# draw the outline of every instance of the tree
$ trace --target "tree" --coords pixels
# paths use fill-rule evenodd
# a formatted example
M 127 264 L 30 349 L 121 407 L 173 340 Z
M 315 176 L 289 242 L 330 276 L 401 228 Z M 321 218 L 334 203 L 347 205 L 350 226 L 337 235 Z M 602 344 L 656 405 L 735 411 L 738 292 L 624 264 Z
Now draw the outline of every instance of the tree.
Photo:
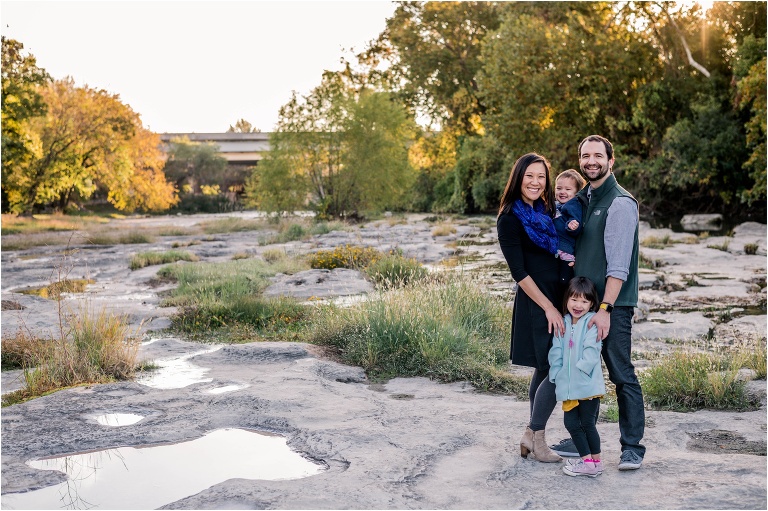
M 40 140 L 40 150 L 34 159 L 9 169 L 6 183 L 11 212 L 28 212 L 48 207 L 63 211 L 71 204 L 90 198 L 96 193 L 102 195 L 117 208 L 130 211 L 136 208 L 159 210 L 166 209 L 176 201 L 174 187 L 166 182 L 161 170 L 163 160 L 159 137 L 143 128 L 139 116 L 119 100 L 119 96 L 87 87 L 76 87 L 72 79 L 57 80 L 39 91 L 48 108 L 45 116 L 30 120 L 30 128 Z
M 252 124 L 244 119 L 239 119 L 234 126 L 230 125 L 227 131 L 229 133 L 260 133 L 261 131 L 260 129 L 252 126 Z
M 551 159 L 554 169 L 572 166 L 578 141 L 589 133 L 599 133 L 622 143 L 632 138 L 636 130 L 630 123 L 634 104 L 640 90 L 660 73 L 656 55 L 641 37 L 614 21 L 616 14 L 612 4 L 606 2 L 509 3 L 499 31 L 486 39 L 482 54 L 485 65 L 480 74 L 480 96 L 487 109 L 483 119 L 488 132 L 494 135 L 509 151 L 518 155 L 536 150 Z
M 481 44 L 485 37 L 499 26 L 500 3 L 494 2 L 474 2 L 400 2 L 392 17 L 387 20 L 386 29 L 360 58 L 370 63 L 380 60 L 387 60 L 391 64 L 385 75 L 386 80 L 404 101 L 413 108 L 439 122 L 444 129 L 454 129 L 460 134 L 482 134 L 481 116 L 484 109 L 478 96 L 477 74 L 482 65 L 480 58 Z
M 352 89 L 338 73 L 325 72 L 321 83 L 308 96 L 301 98 L 294 92 L 288 103 L 281 108 L 276 131 L 270 135 L 270 152 L 260 163 L 245 189 L 249 201 L 268 211 L 281 211 L 297 209 L 307 204 L 322 216 L 353 217 L 366 212 L 401 206 L 412 177 L 412 170 L 408 162 L 407 142 L 412 138 L 415 125 L 405 109 L 393 101 L 389 93 Z
M 179 189 L 182 194 L 201 194 L 203 186 L 221 185 L 227 168 L 227 160 L 220 155 L 218 145 L 210 143 L 191 142 L 187 137 L 172 139 L 168 145 L 167 152 L 167 158 L 164 168 L 165 176 Z
M 26 165 L 40 153 L 40 142 L 35 132 L 30 128 L 29 120 L 46 114 L 46 105 L 38 89 L 48 83 L 51 79 L 47 72 L 37 66 L 35 56 L 23 53 L 23 44 L 13 39 L 8 39 L 3 36 L 2 43 L 2 210 L 6 212 L 9 208 L 7 184 L 12 170 Z

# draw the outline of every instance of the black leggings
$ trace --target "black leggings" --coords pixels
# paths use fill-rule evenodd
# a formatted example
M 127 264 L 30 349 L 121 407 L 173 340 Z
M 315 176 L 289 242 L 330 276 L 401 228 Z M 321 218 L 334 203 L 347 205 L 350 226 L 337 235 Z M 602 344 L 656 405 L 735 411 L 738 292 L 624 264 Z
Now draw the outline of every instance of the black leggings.
M 600 443 L 600 438 L 596 428 L 596 423 L 598 418 L 600 402 L 600 398 L 594 398 L 590 400 L 579 400 L 578 406 L 564 413 L 564 425 L 569 432 L 574 443 L 581 457 L 591 454 L 600 454 L 601 450 Z
M 543 430 L 557 403 L 555 392 L 555 384 L 549 381 L 548 376 L 548 371 L 541 371 L 535 368 L 531 381 L 529 389 L 530 415 L 530 421 L 529 426 L 531 430 L 536 431 Z

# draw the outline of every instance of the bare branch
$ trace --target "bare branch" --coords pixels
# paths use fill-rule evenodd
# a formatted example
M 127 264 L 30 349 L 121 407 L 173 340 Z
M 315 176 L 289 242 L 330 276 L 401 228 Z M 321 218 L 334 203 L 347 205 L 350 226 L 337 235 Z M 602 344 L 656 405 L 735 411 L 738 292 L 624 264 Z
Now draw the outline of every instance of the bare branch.
M 674 27 L 681 41 L 687 56 L 688 61 L 690 65 L 699 71 L 708 78 L 710 77 L 710 72 L 703 66 L 694 60 L 691 52 L 684 35 L 677 24 L 673 18 L 669 13 L 665 5 L 663 9 L 668 18 Z

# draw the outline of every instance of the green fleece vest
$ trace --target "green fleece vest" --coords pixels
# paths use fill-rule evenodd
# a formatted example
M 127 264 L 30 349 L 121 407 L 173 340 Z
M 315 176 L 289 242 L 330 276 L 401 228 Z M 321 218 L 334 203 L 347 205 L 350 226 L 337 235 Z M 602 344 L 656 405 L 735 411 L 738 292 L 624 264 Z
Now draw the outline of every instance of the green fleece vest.
M 587 186 L 576 195 L 584 207 L 583 211 L 582 232 L 576 243 L 576 261 L 574 269 L 575 275 L 588 277 L 596 286 L 599 296 L 601 300 L 605 291 L 607 263 L 604 238 L 604 234 L 608 209 L 615 198 L 620 196 L 628 197 L 637 202 L 632 195 L 618 185 L 612 173 L 605 182 L 598 188 L 592 190 L 591 201 L 587 197 Z M 638 228 L 636 224 L 634 235 L 634 242 L 628 277 L 622 286 L 614 306 L 636 306 L 638 299 Z

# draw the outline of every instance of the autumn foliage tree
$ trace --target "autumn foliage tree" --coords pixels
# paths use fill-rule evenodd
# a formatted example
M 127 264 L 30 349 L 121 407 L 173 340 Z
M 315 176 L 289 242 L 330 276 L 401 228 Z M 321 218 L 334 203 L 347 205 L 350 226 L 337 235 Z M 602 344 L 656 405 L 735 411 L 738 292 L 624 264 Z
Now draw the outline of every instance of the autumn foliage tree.
M 31 127 L 39 138 L 40 148 L 36 158 L 8 169 L 5 182 L 11 212 L 28 212 L 47 207 L 62 211 L 97 194 L 103 197 L 119 210 L 164 210 L 176 202 L 174 186 L 167 182 L 162 171 L 164 160 L 158 136 L 143 128 L 139 116 L 119 100 L 119 96 L 88 87 L 77 87 L 71 78 L 56 81 L 38 90 L 47 107 L 46 114 L 29 120 Z
M 43 69 L 37 66 L 35 57 L 25 52 L 22 43 L 15 40 L 2 37 L 2 123 L 2 212 L 9 211 L 8 196 L 8 181 L 12 169 L 27 165 L 40 154 L 40 141 L 38 135 L 31 128 L 29 120 L 45 114 L 47 106 L 38 90 L 52 79 Z
M 177 201 L 175 189 L 163 174 L 164 157 L 158 136 L 144 128 L 138 115 L 116 95 L 86 86 L 78 87 L 71 78 L 51 81 L 45 71 L 36 67 L 34 58 L 21 52 L 23 46 L 16 41 L 3 39 L 3 100 L 2 105 L 3 137 L 2 185 L 5 210 L 17 213 L 28 213 L 47 208 L 61 211 L 92 198 L 102 198 L 122 211 L 158 211 L 166 209 Z

